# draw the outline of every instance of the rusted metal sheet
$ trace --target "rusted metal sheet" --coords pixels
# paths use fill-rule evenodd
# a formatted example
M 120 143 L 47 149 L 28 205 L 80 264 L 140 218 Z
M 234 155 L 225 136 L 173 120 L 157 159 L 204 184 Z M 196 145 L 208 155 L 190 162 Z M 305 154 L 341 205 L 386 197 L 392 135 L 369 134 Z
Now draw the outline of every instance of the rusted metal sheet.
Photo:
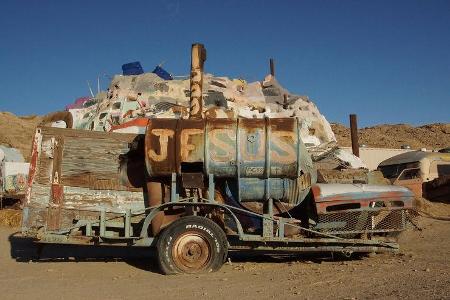
M 364 210 L 365 209 L 378 208 L 403 209 L 413 209 L 414 194 L 406 188 L 395 186 L 383 186 L 359 184 L 317 184 L 312 187 L 317 213 L 322 214 L 336 211 L 340 211 L 358 209 Z
M 393 184 L 393 185 L 406 187 L 407 188 L 413 192 L 417 197 L 422 197 L 422 185 L 423 183 L 421 178 L 413 178 L 415 179 L 395 180 Z
M 149 181 L 146 186 L 148 193 L 148 206 L 153 207 L 160 205 L 163 203 L 169 202 L 169 195 L 170 193 L 162 183 L 154 181 Z M 157 213 L 153 219 L 151 223 L 151 229 L 153 236 L 156 236 L 164 226 L 166 226 L 181 216 L 183 211 L 173 211 L 162 211 Z
M 62 185 L 58 183 L 52 183 L 51 188 L 51 194 L 52 204 L 58 206 L 60 206 L 62 203 L 63 205 L 64 195 L 64 190 Z
M 221 120 L 215 119 L 195 120 L 151 119 L 148 124 L 145 143 L 146 149 L 146 163 L 148 172 L 151 177 L 169 176 L 173 173 L 181 173 L 183 167 L 188 168 L 201 166 L 202 171 L 208 174 L 213 174 L 217 177 L 252 177 L 259 178 L 282 177 L 296 178 L 302 174 L 313 172 L 312 161 L 300 138 L 299 125 L 298 120 L 294 118 L 281 118 L 279 119 L 249 119 Z
M 317 222 L 314 228 L 320 231 L 340 235 L 395 232 L 405 230 L 411 220 L 415 218 L 416 214 L 414 210 L 414 194 L 406 188 L 395 186 L 360 185 L 338 184 L 319 184 L 312 187 L 317 213 Z
M 177 124 L 178 120 L 172 119 L 160 119 L 158 120 L 150 120 L 147 128 L 145 140 L 146 163 L 147 169 L 150 175 L 154 174 L 169 175 L 175 170 L 177 169 L 175 142 L 175 133 L 177 129 Z
M 182 184 L 183 188 L 202 188 L 205 186 L 203 173 L 199 173 L 196 172 L 192 173 L 182 173 L 181 177 L 182 179 Z
M 417 197 L 422 197 L 422 187 L 423 181 L 421 177 L 420 170 L 420 168 L 410 168 L 402 170 L 398 177 L 393 181 L 393 185 L 406 187 L 407 188 L 411 190 Z

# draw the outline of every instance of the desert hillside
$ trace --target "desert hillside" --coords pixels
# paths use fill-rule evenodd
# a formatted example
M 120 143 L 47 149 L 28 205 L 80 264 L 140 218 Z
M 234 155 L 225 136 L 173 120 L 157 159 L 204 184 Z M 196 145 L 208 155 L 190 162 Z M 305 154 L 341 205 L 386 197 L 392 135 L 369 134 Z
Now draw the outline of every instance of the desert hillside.
M 39 116 L 28 116 L 18 117 L 11 113 L 7 112 L 0 112 L 0 145 L 4 145 L 16 148 L 20 150 L 24 156 L 26 160 L 28 160 L 31 152 L 31 143 L 37 124 L 43 119 Z
M 359 138 L 360 144 L 364 144 L 370 147 L 395 148 L 399 148 L 403 145 L 408 145 L 413 149 L 425 148 L 430 149 L 440 149 L 446 147 L 450 147 L 450 123 L 445 124 L 441 123 L 436 123 L 415 127 L 407 124 L 381 125 L 359 129 Z M 34 132 L 37 125 L 42 120 L 42 116 L 24 116 L 20 117 L 8 112 L 0 112 L 0 144 L 10 146 L 19 149 L 28 161 L 31 150 L 31 143 Z M 332 128 L 340 146 L 351 146 L 350 136 L 350 132 L 349 128 L 341 124 L 333 123 Z
M 379 125 L 371 127 L 362 128 L 358 129 L 359 143 L 369 147 L 392 148 L 399 148 L 403 145 L 408 145 L 413 149 L 418 149 L 422 148 L 431 149 L 438 149 L 450 147 L 450 123 L 437 123 L 433 124 L 429 124 L 416 127 L 406 124 L 395 124 L 391 125 L 387 124 Z M 349 128 L 341 124 L 335 123 L 331 125 L 340 146 L 351 146 L 350 132 Z

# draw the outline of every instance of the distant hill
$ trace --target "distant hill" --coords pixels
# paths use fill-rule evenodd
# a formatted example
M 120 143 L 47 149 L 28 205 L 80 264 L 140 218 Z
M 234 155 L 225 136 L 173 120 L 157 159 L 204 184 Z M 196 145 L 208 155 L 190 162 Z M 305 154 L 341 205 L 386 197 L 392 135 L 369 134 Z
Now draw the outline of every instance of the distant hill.
M 422 148 L 431 149 L 440 149 L 450 146 L 450 123 L 435 123 L 416 127 L 406 124 L 393 124 L 395 125 L 386 124 L 363 128 L 358 130 L 359 143 L 370 147 L 391 148 L 399 148 L 403 145 L 408 145 L 413 149 L 418 149 Z M 331 126 L 339 145 L 344 146 L 351 146 L 350 132 L 349 128 L 341 124 L 332 123 Z
M 28 116 L 18 117 L 11 113 L 7 112 L 0 112 L 0 144 L 12 147 L 19 149 L 24 156 L 27 161 L 29 160 L 31 152 L 31 142 L 34 135 L 37 124 L 41 121 L 42 117 L 33 115 L 34 116 Z
M 387 124 L 359 129 L 359 138 L 360 144 L 364 144 L 371 147 L 392 148 L 399 148 L 403 145 L 408 145 L 413 149 L 427 148 L 428 149 L 438 149 L 450 146 L 450 124 L 437 123 L 415 127 L 405 124 L 399 124 L 391 125 Z M 10 146 L 19 149 L 22 153 L 28 162 L 31 152 L 31 144 L 35 129 L 42 119 L 42 117 L 33 115 L 20 117 L 8 112 L 0 112 L 0 144 Z M 340 146 L 351 146 L 350 135 L 350 129 L 341 124 L 330 124 L 333 130 Z

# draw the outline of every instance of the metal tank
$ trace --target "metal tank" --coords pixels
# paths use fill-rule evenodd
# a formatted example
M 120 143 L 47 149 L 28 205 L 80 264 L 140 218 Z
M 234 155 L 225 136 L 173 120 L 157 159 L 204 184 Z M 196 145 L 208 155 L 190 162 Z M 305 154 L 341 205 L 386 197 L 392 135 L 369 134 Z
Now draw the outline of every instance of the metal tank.
M 295 204 L 302 201 L 311 184 L 315 182 L 316 174 L 312 161 L 300 137 L 300 123 L 296 118 L 252 119 L 237 118 L 239 119 L 151 119 L 148 123 L 145 138 L 145 158 L 148 175 L 152 178 L 169 177 L 174 173 L 180 175 L 184 173 L 201 173 L 207 177 L 211 174 L 218 179 L 227 179 L 236 198 L 240 201 L 264 201 L 272 198 Z

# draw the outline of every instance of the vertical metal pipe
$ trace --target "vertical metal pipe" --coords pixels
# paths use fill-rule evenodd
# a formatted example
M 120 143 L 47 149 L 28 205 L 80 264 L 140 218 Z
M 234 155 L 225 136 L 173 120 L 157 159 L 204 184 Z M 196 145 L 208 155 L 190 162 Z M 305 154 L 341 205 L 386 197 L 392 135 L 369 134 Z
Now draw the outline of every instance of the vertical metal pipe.
M 105 237 L 106 235 L 106 212 L 103 208 L 100 212 L 100 228 L 99 233 L 100 237 Z
M 267 213 L 271 219 L 272 218 L 274 217 L 273 204 L 273 199 L 271 198 L 269 198 L 267 204 L 268 204 L 267 207 Z
M 171 184 L 171 191 L 170 202 L 176 202 L 177 200 L 177 193 L 176 195 L 177 189 L 177 181 L 176 183 L 177 176 L 176 178 L 176 173 L 172 173 Z
M 350 125 L 351 135 L 352 151 L 354 155 L 358 157 L 360 156 L 359 151 L 358 133 L 357 120 L 357 115 L 355 114 L 350 114 Z
M 272 58 L 271 57 L 269 61 L 270 65 L 270 74 L 273 76 L 275 76 L 275 70 L 274 59 Z
M 280 238 L 284 238 L 285 236 L 285 231 L 284 233 L 285 225 L 284 218 L 280 217 L 278 221 L 279 228 L 278 229 L 278 235 Z
M 125 212 L 124 225 L 125 237 L 130 237 L 131 229 L 131 209 L 127 209 Z
M 236 156 L 235 160 L 236 168 L 236 176 L 238 189 L 237 190 L 237 199 L 239 203 L 241 200 L 241 191 L 240 193 L 241 185 L 241 181 L 240 177 L 241 173 L 241 145 L 240 141 L 241 141 L 240 127 L 240 123 L 238 118 L 236 121 Z
M 263 208 L 264 212 L 263 217 L 264 215 L 263 222 L 263 237 L 269 237 L 267 238 L 273 237 L 273 215 L 274 217 L 273 208 L 273 200 L 271 197 L 270 199 L 264 203 L 264 207 Z
M 269 200 L 271 197 L 270 185 L 271 167 L 271 126 L 270 119 L 266 117 L 265 120 L 265 173 L 265 200 Z
M 204 62 L 206 59 L 206 50 L 203 44 L 193 44 L 191 52 L 191 64 L 190 87 L 190 119 L 201 119 L 202 117 L 203 104 L 202 97 L 203 71 Z
M 215 201 L 215 192 L 214 175 L 212 174 L 208 174 L 209 180 L 208 179 L 209 184 L 208 189 L 208 199 L 210 203 L 214 203 Z
M 92 223 L 90 222 L 89 221 L 86 225 L 86 236 L 92 236 Z

